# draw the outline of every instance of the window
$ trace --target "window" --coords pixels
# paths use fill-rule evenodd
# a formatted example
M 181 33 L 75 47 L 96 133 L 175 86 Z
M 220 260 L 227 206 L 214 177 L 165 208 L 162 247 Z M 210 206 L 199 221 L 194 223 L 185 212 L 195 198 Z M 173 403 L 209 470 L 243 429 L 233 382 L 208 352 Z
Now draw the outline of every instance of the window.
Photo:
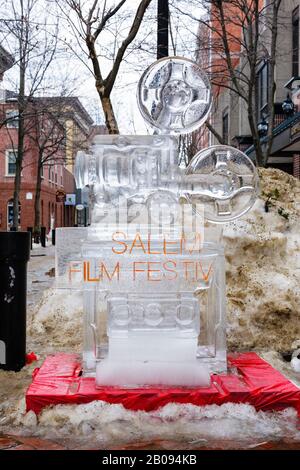
M 49 166 L 48 169 L 48 177 L 50 183 L 51 181 L 51 166 Z
M 258 116 L 260 120 L 267 110 L 269 97 L 268 90 L 268 82 L 269 70 L 268 63 L 265 61 L 260 67 L 257 74 L 256 78 L 257 92 L 257 106 Z
M 226 144 L 227 146 L 229 139 L 229 118 L 228 111 L 226 111 L 223 113 L 222 124 L 222 136 L 224 144 Z
M 292 19 L 292 76 L 295 77 L 299 75 L 299 6 L 293 10 Z
M 18 128 L 19 126 L 18 110 L 10 110 L 6 111 L 7 128 Z
M 6 176 L 15 176 L 16 170 L 16 152 L 13 150 L 7 150 L 6 153 Z

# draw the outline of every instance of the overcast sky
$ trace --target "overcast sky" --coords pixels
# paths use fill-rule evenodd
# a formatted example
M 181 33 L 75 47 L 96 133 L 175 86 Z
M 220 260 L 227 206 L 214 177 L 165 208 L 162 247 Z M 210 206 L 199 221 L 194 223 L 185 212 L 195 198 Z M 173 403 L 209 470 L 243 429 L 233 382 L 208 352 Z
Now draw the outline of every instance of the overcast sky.
M 140 75 L 146 67 L 156 60 L 156 15 L 157 1 L 153 0 L 145 16 L 144 21 L 136 38 L 135 45 L 139 46 L 138 50 L 129 51 L 126 55 L 126 59 L 122 64 L 115 88 L 112 95 L 112 99 L 119 126 L 121 133 L 140 133 L 151 132 L 144 124 L 137 107 L 136 96 L 136 88 Z M 64 52 L 59 54 L 51 71 L 52 83 L 59 83 L 62 77 L 76 80 L 76 93 L 98 124 L 104 121 L 99 98 L 95 89 L 94 79 L 91 73 L 83 63 L 90 65 L 84 50 L 85 46 L 82 42 L 83 51 L 81 51 L 66 17 L 61 13 L 59 33 L 61 41 L 60 50 Z M 105 75 L 109 72 L 111 63 L 108 57 L 121 42 L 130 27 L 139 0 L 128 0 L 120 11 L 120 15 L 111 21 L 109 29 L 101 34 L 98 39 L 101 48 L 99 52 L 104 53 L 105 57 L 101 58 L 101 65 Z M 195 51 L 195 40 L 198 23 L 187 16 L 180 15 L 171 8 L 171 26 L 177 54 L 193 59 Z M 184 11 L 189 12 L 196 17 L 200 17 L 202 13 L 201 9 L 193 6 L 192 1 L 178 0 L 178 4 L 184 1 Z M 45 11 L 39 13 L 40 22 L 44 14 L 49 25 L 54 24 L 56 13 L 53 6 L 52 11 Z M 5 86 L 10 89 L 16 83 L 16 70 L 12 70 L 6 75 Z M 5 3 L 9 14 L 10 4 L 19 0 L 6 0 Z M 174 51 L 170 40 L 169 55 L 174 55 Z M 60 6 L 64 6 L 65 2 L 61 0 Z M 2 44 L 9 48 L 12 44 Z M 90 0 L 86 0 L 85 4 L 89 5 Z M 117 3 L 109 0 L 108 3 Z

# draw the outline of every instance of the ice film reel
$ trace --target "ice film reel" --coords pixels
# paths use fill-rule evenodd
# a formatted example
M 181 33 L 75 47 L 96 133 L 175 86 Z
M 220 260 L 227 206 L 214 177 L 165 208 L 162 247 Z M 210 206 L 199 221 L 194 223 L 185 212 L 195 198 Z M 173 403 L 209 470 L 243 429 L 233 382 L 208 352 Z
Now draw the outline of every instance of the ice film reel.
M 205 219 L 211 222 L 218 223 L 222 223 L 230 221 L 240 217 L 248 211 L 253 205 L 257 197 L 259 190 L 259 179 L 257 171 L 253 163 L 244 153 L 233 147 L 219 145 L 207 148 L 197 153 L 192 159 L 186 170 L 185 177 L 185 181 L 190 189 L 186 192 L 186 197 L 191 204 L 203 204 Z
M 143 117 L 150 125 L 166 134 L 172 133 L 176 134 L 189 133 L 200 127 L 206 120 L 210 112 L 212 97 L 210 84 L 207 76 L 196 63 L 188 59 L 177 57 L 168 57 L 159 60 L 151 65 L 143 74 L 138 84 L 138 106 Z

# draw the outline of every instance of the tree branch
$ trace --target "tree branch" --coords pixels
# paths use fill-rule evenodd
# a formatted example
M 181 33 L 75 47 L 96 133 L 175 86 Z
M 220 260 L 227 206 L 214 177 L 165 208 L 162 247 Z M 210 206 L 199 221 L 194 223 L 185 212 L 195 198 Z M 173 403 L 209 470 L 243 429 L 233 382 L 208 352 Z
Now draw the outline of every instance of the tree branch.
M 104 6 L 102 19 L 101 20 L 93 36 L 94 36 L 94 40 L 96 40 L 101 32 L 102 32 L 110 18 L 114 16 L 120 9 L 126 1 L 127 0 L 121 0 L 117 6 L 108 10 L 108 11 L 105 15 L 105 6 Z
M 211 132 L 221 145 L 225 145 L 225 142 L 223 138 L 209 122 L 210 121 L 206 121 L 205 125 L 207 129 Z
M 112 69 L 109 74 L 105 80 L 105 95 L 109 96 L 113 87 L 123 58 L 126 50 L 135 38 L 138 32 L 139 28 L 144 16 L 146 10 L 151 2 L 151 0 L 142 0 L 138 8 L 132 25 L 128 35 L 126 39 L 122 43 L 118 50 L 116 58 Z

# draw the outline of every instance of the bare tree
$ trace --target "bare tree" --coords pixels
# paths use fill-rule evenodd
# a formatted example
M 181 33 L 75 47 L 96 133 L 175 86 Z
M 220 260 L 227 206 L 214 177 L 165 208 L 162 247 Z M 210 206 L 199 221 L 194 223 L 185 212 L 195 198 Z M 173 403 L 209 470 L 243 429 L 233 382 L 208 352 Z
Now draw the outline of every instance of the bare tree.
M 41 189 L 44 166 L 59 165 L 63 166 L 66 162 L 66 154 L 65 150 L 66 142 L 65 136 L 64 117 L 65 109 L 63 96 L 53 98 L 34 98 L 31 103 L 30 109 L 31 113 L 30 118 L 31 126 L 26 133 L 38 154 L 36 163 L 36 187 L 34 205 L 34 234 L 39 237 L 41 230 Z
M 112 51 L 112 65 L 108 74 L 104 77 L 103 65 L 102 60 L 104 53 L 101 41 L 101 33 L 107 32 L 111 22 L 125 4 L 127 0 L 122 0 L 113 6 L 109 7 L 107 1 L 94 0 L 89 2 L 88 7 L 83 0 L 65 0 L 65 4 L 69 5 L 69 10 L 66 14 L 65 8 L 58 0 L 57 3 L 61 13 L 67 19 L 73 33 L 77 36 L 77 40 L 84 45 L 88 53 L 88 57 L 92 65 L 92 70 L 95 80 L 96 89 L 100 99 L 104 114 L 107 128 L 110 134 L 118 134 L 119 130 L 111 99 L 111 93 L 115 84 L 125 54 L 129 47 L 135 39 L 140 27 L 146 11 L 152 0 L 141 0 L 136 11 L 127 35 L 119 45 L 116 40 L 114 51 Z
M 259 0 L 193 0 L 196 9 L 206 13 L 200 20 L 183 9 L 184 1 L 172 2 L 174 7 L 179 14 L 193 16 L 194 19 L 199 21 L 198 42 L 198 61 L 205 66 L 211 77 L 215 97 L 219 96 L 220 90 L 226 89 L 245 103 L 247 111 L 247 116 L 256 154 L 257 163 L 262 166 L 266 166 L 272 147 L 275 112 L 274 111 L 274 102 L 276 87 L 275 80 L 276 52 L 279 18 L 279 10 L 283 0 L 270 0 L 265 4 Z M 268 118 L 268 129 L 266 145 L 262 144 L 257 126 L 259 118 L 257 111 L 257 104 L 259 91 L 256 76 L 258 67 L 264 60 L 268 65 L 268 103 L 265 113 Z M 223 144 L 223 137 L 214 129 L 213 123 L 208 122 L 207 126 L 219 142 Z
M 41 229 L 41 189 L 43 173 L 45 168 L 50 168 L 54 166 L 59 166 L 63 167 L 67 164 L 73 164 L 73 155 L 67 162 L 67 153 L 73 153 L 66 138 L 65 122 L 69 116 L 69 108 L 70 102 L 74 99 L 71 95 L 71 91 L 64 87 L 60 96 L 46 97 L 37 97 L 32 99 L 30 119 L 31 125 L 27 132 L 29 139 L 33 146 L 37 151 L 38 157 L 35 163 L 37 167 L 36 178 L 36 187 L 34 208 L 35 212 L 34 233 L 39 237 Z M 80 142 L 76 143 L 76 150 L 86 149 L 88 139 L 81 137 Z
M 274 123 L 274 100 L 276 87 L 275 82 L 275 68 L 278 27 L 278 13 L 282 0 L 272 0 L 264 7 L 259 0 L 228 0 L 224 2 L 213 0 L 213 7 L 211 11 L 213 16 L 211 23 L 212 30 L 217 39 L 216 49 L 211 52 L 223 57 L 223 65 L 220 59 L 216 68 L 220 70 L 211 71 L 214 75 L 213 82 L 217 87 L 226 88 L 238 96 L 246 105 L 248 121 L 255 149 L 257 163 L 262 166 L 266 165 L 272 147 Z M 265 60 L 268 64 L 268 101 L 265 113 L 268 117 L 268 139 L 266 147 L 262 145 L 257 125 L 259 118 L 257 110 L 257 104 L 259 91 L 256 76 L 258 66 Z M 232 15 L 234 15 L 233 28 L 229 26 L 232 22 Z
M 188 134 L 181 134 L 178 139 L 178 153 L 179 157 L 178 162 L 181 167 L 186 167 L 202 146 L 202 139 L 204 139 L 205 127 L 198 130 Z
M 19 210 L 19 197 L 21 185 L 21 175 L 26 149 L 25 143 L 27 130 L 26 129 L 26 122 L 30 122 L 28 118 L 31 111 L 31 100 L 33 96 L 41 92 L 41 88 L 48 70 L 54 58 L 57 45 L 57 24 L 54 29 L 56 34 L 52 34 L 50 40 L 47 31 L 47 23 L 40 20 L 40 14 L 41 2 L 38 0 L 18 0 L 11 2 L 5 2 L 6 10 L 1 22 L 2 40 L 15 58 L 15 66 L 18 67 L 17 88 L 16 98 L 17 100 L 17 114 L 12 118 L 18 121 L 17 131 L 18 135 L 16 148 L 14 148 L 15 154 L 15 171 L 13 205 L 13 230 L 18 230 Z M 4 118 L 1 124 L 6 126 L 10 121 Z M 8 133 L 11 138 L 12 145 L 15 147 L 15 143 L 8 128 Z

